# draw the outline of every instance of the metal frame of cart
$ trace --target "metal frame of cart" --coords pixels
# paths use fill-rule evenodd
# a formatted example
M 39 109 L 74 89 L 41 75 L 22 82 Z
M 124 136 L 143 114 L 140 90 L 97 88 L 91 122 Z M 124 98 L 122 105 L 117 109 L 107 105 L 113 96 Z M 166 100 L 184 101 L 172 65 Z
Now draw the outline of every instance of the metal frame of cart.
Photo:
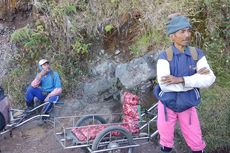
M 139 122 L 139 128 L 140 132 L 134 134 L 129 132 L 129 131 L 121 126 L 123 124 L 131 124 L 129 123 L 120 123 L 118 119 L 122 117 L 122 114 L 112 114 L 108 115 L 100 114 L 93 114 L 82 116 L 74 116 L 58 117 L 54 119 L 54 125 L 55 135 L 57 139 L 64 149 L 81 148 L 86 148 L 90 153 L 94 153 L 107 152 L 111 153 L 114 151 L 118 152 L 125 150 L 125 152 L 132 153 L 135 147 L 137 147 L 141 145 L 149 142 L 149 140 L 158 134 L 156 127 L 157 111 L 156 113 L 157 104 L 156 104 L 141 114 L 141 119 Z M 81 128 L 85 130 L 89 129 L 100 128 L 101 126 L 105 126 L 105 128 L 97 133 L 95 138 L 91 139 L 88 131 L 86 140 L 82 141 L 79 141 L 79 138 L 74 135 L 72 131 L 76 128 L 80 130 Z M 155 125 L 155 129 L 151 129 L 154 127 Z
M 2 135 L 12 131 L 12 130 L 21 126 L 30 121 L 44 117 L 50 117 L 50 115 L 46 114 L 35 113 L 41 108 L 49 102 L 46 102 L 36 107 L 31 110 L 26 112 L 25 110 L 16 109 L 10 108 L 9 112 L 10 120 L 8 124 L 7 123 L 3 131 L 0 131 L 0 135 Z

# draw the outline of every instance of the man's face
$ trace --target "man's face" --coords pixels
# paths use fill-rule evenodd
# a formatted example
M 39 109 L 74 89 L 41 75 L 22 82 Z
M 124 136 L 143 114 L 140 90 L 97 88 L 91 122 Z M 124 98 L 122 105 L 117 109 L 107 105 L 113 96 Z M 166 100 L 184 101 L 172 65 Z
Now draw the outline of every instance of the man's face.
M 49 71 L 50 70 L 50 66 L 48 62 L 46 64 L 45 62 L 42 66 L 42 69 L 46 71 Z
M 171 40 L 178 45 L 183 46 L 188 46 L 190 42 L 191 38 L 191 29 L 189 28 L 186 28 L 182 29 L 178 31 L 170 36 Z

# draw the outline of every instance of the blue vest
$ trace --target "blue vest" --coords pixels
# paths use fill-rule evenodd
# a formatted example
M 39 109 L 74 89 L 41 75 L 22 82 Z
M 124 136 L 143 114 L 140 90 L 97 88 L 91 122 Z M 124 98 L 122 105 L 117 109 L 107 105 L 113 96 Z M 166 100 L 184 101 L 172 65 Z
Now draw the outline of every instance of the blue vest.
M 176 112 L 182 112 L 192 107 L 197 106 L 200 102 L 200 93 L 198 88 L 194 88 L 194 89 L 188 91 L 178 92 L 164 92 L 161 90 L 159 85 L 157 85 L 154 89 L 154 94 L 157 99 L 161 101 L 164 105 L 165 106 Z M 198 61 L 193 60 L 193 59 L 188 47 L 185 49 L 184 53 L 180 53 L 178 49 L 173 45 L 172 44 L 173 56 L 172 61 L 168 61 L 170 65 L 170 75 L 172 75 L 176 77 L 190 76 L 196 73 L 196 62 Z M 196 49 L 198 56 L 198 60 L 200 59 L 204 56 L 201 50 L 200 49 Z M 165 51 L 160 54 L 159 59 L 162 59 L 167 60 L 167 56 Z

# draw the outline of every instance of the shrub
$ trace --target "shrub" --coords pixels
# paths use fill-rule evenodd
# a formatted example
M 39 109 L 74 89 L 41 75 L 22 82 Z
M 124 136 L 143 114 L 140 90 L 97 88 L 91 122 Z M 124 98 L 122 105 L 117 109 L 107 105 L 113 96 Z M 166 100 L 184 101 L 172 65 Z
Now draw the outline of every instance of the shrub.
M 87 44 L 83 43 L 80 39 L 76 39 L 74 43 L 71 45 L 73 49 L 76 53 L 76 54 L 81 55 L 87 54 L 88 52 L 89 44 Z
M 31 63 L 37 59 L 43 54 L 41 53 L 47 52 L 50 48 L 50 40 L 48 36 L 48 33 L 44 31 L 44 27 L 41 25 L 37 25 L 39 26 L 35 27 L 36 29 L 29 28 L 27 25 L 26 27 L 16 30 L 11 36 L 11 42 L 16 43 L 19 48 L 20 48 L 19 53 L 19 58 L 22 63 L 22 61 L 25 63 Z

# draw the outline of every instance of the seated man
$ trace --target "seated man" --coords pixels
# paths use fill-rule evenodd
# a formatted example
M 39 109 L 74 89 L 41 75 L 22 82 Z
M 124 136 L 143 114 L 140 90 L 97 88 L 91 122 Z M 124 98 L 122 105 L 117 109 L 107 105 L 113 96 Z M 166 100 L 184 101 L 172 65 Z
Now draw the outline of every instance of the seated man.
M 32 109 L 34 105 L 34 100 L 35 96 L 39 101 L 50 102 L 44 106 L 42 112 L 42 113 L 47 114 L 50 112 L 53 105 L 53 103 L 55 103 L 58 101 L 59 97 L 62 92 L 61 81 L 58 73 L 54 71 L 50 68 L 49 61 L 45 59 L 43 59 L 39 61 L 39 68 L 40 72 L 37 74 L 36 78 L 32 81 L 31 86 L 29 86 L 26 92 L 25 99 L 26 99 L 27 111 L 31 110 Z

